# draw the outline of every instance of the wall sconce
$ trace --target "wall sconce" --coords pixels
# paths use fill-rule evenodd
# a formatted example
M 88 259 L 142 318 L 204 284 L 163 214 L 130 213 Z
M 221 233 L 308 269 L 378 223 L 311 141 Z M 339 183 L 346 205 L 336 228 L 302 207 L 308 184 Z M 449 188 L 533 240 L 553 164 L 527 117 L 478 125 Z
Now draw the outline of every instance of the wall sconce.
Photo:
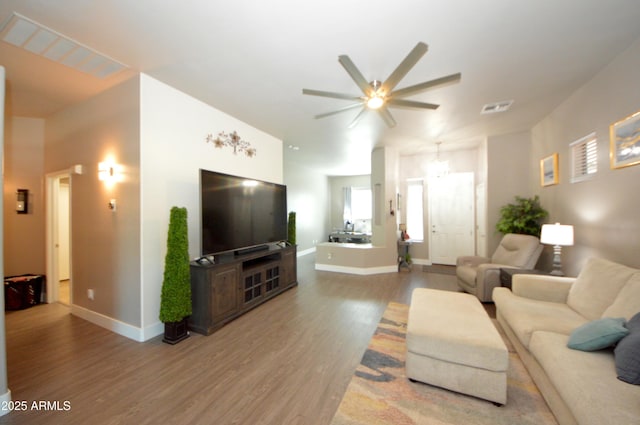
M 114 163 L 104 162 L 98 163 L 98 176 L 99 180 L 108 183 L 113 183 L 117 182 L 122 181 L 122 166 Z

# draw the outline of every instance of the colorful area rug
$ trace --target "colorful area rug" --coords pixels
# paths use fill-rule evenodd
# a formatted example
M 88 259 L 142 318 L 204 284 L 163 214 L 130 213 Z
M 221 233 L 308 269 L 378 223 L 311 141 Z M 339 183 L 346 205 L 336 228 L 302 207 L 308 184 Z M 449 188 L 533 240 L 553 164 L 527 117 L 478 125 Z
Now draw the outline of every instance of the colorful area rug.
M 557 425 L 556 421 L 512 346 L 503 335 L 510 354 L 509 360 L 507 404 L 499 407 L 490 402 L 425 384 L 409 382 L 405 374 L 405 347 L 406 327 L 409 306 L 390 302 L 369 345 L 351 381 L 332 421 L 332 425 L 412 425 L 416 424 L 453 425 L 469 424 L 492 425 Z

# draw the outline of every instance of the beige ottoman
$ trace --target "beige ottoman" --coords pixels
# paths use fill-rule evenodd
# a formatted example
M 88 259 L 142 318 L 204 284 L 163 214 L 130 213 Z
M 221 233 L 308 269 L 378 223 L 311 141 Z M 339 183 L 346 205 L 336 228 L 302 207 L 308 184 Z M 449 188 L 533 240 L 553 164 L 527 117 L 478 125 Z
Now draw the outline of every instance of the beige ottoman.
M 408 320 L 406 340 L 407 349 L 406 362 L 406 373 L 408 378 L 491 401 L 500 404 L 505 404 L 507 396 L 507 373 L 509 358 L 507 349 L 501 337 L 481 304 L 476 297 L 470 294 L 420 288 L 413 291 Z

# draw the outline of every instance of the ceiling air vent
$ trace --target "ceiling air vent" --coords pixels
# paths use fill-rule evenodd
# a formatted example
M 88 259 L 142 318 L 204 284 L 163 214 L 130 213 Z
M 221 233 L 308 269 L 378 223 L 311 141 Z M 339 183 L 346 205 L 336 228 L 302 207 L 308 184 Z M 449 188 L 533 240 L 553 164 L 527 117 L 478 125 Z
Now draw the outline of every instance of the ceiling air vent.
M 102 79 L 106 78 L 128 67 L 79 43 L 17 13 L 13 13 L 9 20 L 0 27 L 0 38 L 6 42 L 51 60 Z
M 489 114 L 507 111 L 513 103 L 513 99 L 508 101 L 494 102 L 495 103 L 486 104 L 482 107 L 481 114 Z

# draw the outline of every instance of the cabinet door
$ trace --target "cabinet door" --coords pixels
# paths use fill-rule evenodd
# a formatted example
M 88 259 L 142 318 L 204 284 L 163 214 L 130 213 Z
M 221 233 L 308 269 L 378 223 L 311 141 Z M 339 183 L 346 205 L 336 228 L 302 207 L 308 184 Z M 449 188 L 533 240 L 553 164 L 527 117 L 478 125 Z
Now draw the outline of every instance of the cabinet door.
M 281 270 L 283 280 L 282 284 L 285 288 L 296 283 L 297 278 L 296 259 L 296 250 L 292 248 L 288 250 L 282 254 L 282 272 Z
M 238 299 L 237 284 L 238 274 L 237 267 L 232 267 L 216 270 L 213 275 L 211 281 L 211 285 L 210 300 L 212 320 L 217 322 L 236 313 L 238 309 Z

